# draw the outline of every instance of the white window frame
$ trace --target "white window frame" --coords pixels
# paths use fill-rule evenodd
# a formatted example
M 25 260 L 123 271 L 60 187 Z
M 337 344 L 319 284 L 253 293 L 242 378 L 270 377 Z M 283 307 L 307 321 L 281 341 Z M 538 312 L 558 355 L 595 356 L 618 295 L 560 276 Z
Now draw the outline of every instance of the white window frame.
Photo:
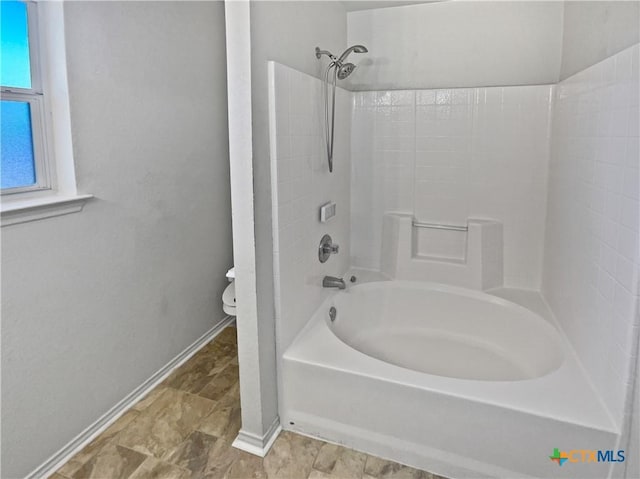
M 1 195 L 9 195 L 36 191 L 51 190 L 52 186 L 49 163 L 53 159 L 47 147 L 47 128 L 45 112 L 45 100 L 41 75 L 42 69 L 40 64 L 37 4 L 32 1 L 26 2 L 27 14 L 31 88 L 24 88 L 1 86 L 0 95 L 1 100 L 25 102 L 30 106 L 31 126 L 31 131 L 34 160 L 35 178 L 36 182 L 32 185 L 7 188 L 1 190 Z
M 36 177 L 36 184 L 25 187 L 4 189 L 0 198 L 0 210 L 2 227 L 81 211 L 92 195 L 78 193 L 76 182 L 71 131 L 70 105 L 68 88 L 63 1 L 53 1 L 23 0 L 27 5 L 32 83 L 31 89 L 2 87 L 2 99 L 28 101 L 31 108 L 32 131 Z

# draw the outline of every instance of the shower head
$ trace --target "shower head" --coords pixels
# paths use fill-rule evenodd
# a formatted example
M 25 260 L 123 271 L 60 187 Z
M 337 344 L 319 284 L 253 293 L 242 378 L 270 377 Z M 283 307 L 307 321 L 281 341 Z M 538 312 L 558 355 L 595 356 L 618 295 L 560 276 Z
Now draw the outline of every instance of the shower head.
M 362 45 L 355 45 L 350 47 L 342 53 L 338 60 L 338 63 L 341 63 L 346 60 L 346 59 L 352 52 L 359 53 L 364 53 L 368 52 L 368 49 Z
M 353 63 L 345 63 L 340 66 L 337 73 L 338 79 L 342 80 L 346 78 L 353 72 L 356 67 Z

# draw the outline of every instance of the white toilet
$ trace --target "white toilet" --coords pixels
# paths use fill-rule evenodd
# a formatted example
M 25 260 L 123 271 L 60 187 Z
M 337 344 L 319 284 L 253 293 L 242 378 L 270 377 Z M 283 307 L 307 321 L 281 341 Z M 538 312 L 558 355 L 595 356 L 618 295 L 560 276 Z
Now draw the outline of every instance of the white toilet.
M 230 283 L 225 289 L 222 296 L 223 306 L 223 311 L 227 314 L 231 316 L 236 316 L 236 309 L 235 286 L 235 272 L 233 267 L 226 274 L 226 276 L 230 282 Z

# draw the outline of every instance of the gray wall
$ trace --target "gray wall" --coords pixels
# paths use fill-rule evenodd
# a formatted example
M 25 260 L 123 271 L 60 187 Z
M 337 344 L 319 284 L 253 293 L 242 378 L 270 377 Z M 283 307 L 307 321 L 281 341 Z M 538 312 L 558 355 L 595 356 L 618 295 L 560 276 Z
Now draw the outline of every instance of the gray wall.
M 226 269 L 232 265 L 223 4 L 216 2 L 69 2 L 65 6 L 67 48 L 74 150 L 79 190 L 96 195 L 83 212 L 2 229 L 2 442 L 3 478 L 22 477 L 35 468 L 224 317 L 220 301 Z
M 273 256 L 268 108 L 268 85 L 267 62 L 273 60 L 314 76 L 320 76 L 321 66 L 314 53 L 315 46 L 338 52 L 346 46 L 346 15 L 343 5 L 339 2 L 328 1 L 274 2 L 251 2 L 252 91 L 255 220 L 257 275 L 258 319 L 260 343 L 266 347 L 260 349 L 262 383 L 265 388 L 262 392 L 264 430 L 268 427 L 277 413 L 276 369 L 275 358 L 273 268 Z
M 640 41 L 640 2 L 636 1 L 565 1 L 562 53 L 562 59 L 560 79 L 564 79 Z

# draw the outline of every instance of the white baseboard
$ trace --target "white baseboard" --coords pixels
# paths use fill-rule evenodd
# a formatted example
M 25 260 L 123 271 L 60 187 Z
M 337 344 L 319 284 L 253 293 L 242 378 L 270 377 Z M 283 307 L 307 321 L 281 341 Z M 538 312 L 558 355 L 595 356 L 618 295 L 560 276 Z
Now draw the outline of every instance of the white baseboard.
M 38 479 L 47 477 L 55 472 L 78 452 L 100 434 L 166 378 L 176 369 L 188 360 L 222 331 L 227 326 L 233 323 L 235 317 L 227 316 L 204 334 L 145 381 L 98 419 L 38 467 L 25 477 L 25 479 Z
M 267 431 L 262 437 L 242 430 L 239 431 L 238 435 L 232 444 L 232 446 L 236 448 L 260 457 L 265 457 L 274 443 L 282 429 L 279 418 L 277 416 Z

